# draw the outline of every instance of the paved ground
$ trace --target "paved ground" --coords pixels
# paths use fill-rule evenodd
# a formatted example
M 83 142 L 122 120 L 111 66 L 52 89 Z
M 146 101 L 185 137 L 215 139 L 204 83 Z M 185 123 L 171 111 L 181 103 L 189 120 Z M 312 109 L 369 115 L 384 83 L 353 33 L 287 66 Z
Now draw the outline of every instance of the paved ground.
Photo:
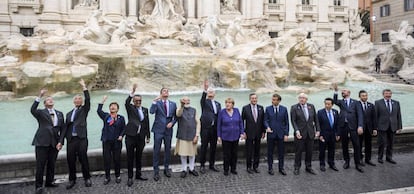
M 78 179 L 78 183 L 71 191 L 65 190 L 66 180 L 63 181 L 58 188 L 46 189 L 46 193 L 86 193 L 90 194 L 117 193 L 212 193 L 322 193 L 355 193 L 379 191 L 383 193 L 399 193 L 406 191 L 405 193 L 413 192 L 414 180 L 414 152 L 398 153 L 393 158 L 399 163 L 395 165 L 389 163 L 379 164 L 375 167 L 368 166 L 364 167 L 365 173 L 360 173 L 356 171 L 352 163 L 351 168 L 346 170 L 342 168 L 342 161 L 336 161 L 336 164 L 340 171 L 335 172 L 328 168 L 326 172 L 321 172 L 317 161 L 313 161 L 313 168 L 319 175 L 311 175 L 305 172 L 302 166 L 301 174 L 297 176 L 293 175 L 293 160 L 289 159 L 285 162 L 288 175 L 284 176 L 277 173 L 273 176 L 267 175 L 267 164 L 263 163 L 260 164 L 260 174 L 248 174 L 245 169 L 245 165 L 244 161 L 239 161 L 238 168 L 238 175 L 231 174 L 227 177 L 222 174 L 222 166 L 219 166 L 221 173 L 209 172 L 198 177 L 188 176 L 184 179 L 180 178 L 178 173 L 173 173 L 173 177 L 169 178 L 162 176 L 160 181 L 156 182 L 152 180 L 152 171 L 143 171 L 143 175 L 151 179 L 147 181 L 135 181 L 133 187 L 127 187 L 126 184 L 127 177 L 126 172 L 122 173 L 122 181 L 119 185 L 113 181 L 108 185 L 104 186 L 103 183 L 104 176 L 99 172 L 92 177 L 93 186 L 89 188 L 84 187 L 82 179 Z M 0 193 L 34 193 L 34 184 L 32 180 L 28 182 L 0 185 Z M 172 168 L 179 168 L 176 165 Z M 398 190 L 388 190 L 402 188 Z

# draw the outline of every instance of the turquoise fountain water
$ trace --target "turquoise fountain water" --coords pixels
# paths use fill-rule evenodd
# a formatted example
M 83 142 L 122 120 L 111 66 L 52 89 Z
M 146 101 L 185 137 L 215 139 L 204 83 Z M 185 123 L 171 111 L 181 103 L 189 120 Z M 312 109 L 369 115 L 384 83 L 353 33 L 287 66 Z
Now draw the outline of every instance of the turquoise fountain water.
M 34 98 L 26 98 L 0 102 L 0 121 L 1 125 L 0 146 L 0 155 L 16 154 L 23 153 L 30 153 L 34 152 L 34 148 L 31 144 L 32 139 L 37 127 L 37 122 L 30 113 L 30 107 L 33 102 Z M 403 127 L 414 126 L 414 109 L 410 105 L 414 96 L 414 88 L 406 85 L 399 85 L 380 83 L 349 82 L 344 86 L 351 90 L 351 96 L 358 99 L 358 91 L 361 89 L 367 90 L 369 94 L 369 102 L 382 98 L 381 91 L 385 88 L 389 88 L 393 90 L 393 98 L 400 101 L 402 109 Z M 104 95 L 108 95 L 107 105 L 104 106 L 104 111 L 108 111 L 108 106 L 109 102 L 115 101 L 120 104 L 120 114 L 126 116 L 124 105 L 125 100 L 129 92 L 125 90 L 115 90 L 111 91 L 91 92 L 92 107 L 88 119 L 88 127 L 89 149 L 101 148 L 100 136 L 101 134 L 102 122 L 97 115 L 96 110 L 98 104 Z M 249 103 L 248 98 L 249 90 L 217 90 L 216 100 L 224 103 L 224 98 L 231 97 L 235 99 L 235 107 L 240 108 Z M 180 98 L 186 95 L 190 97 L 192 105 L 197 108 L 199 115 L 200 111 L 199 102 L 202 90 L 189 93 L 185 93 L 174 91 L 170 91 L 170 100 L 174 101 L 178 103 Z M 314 104 L 318 109 L 323 107 L 323 100 L 327 97 L 332 97 L 333 92 L 327 89 L 309 94 L 309 102 Z M 55 97 L 55 108 L 62 111 L 66 114 L 72 107 L 72 95 L 64 97 Z M 291 92 L 278 92 L 282 95 L 282 100 L 281 104 L 290 108 L 291 105 L 297 103 L 296 97 L 297 93 Z M 153 99 L 158 93 L 147 93 L 143 92 L 143 105 L 149 108 Z M 271 93 L 267 94 L 259 94 L 259 104 L 266 106 L 271 104 Z M 150 120 L 151 126 L 153 121 L 153 115 L 151 115 Z M 146 146 L 151 146 L 153 141 L 151 139 L 151 143 Z M 290 129 L 291 134 L 293 129 Z

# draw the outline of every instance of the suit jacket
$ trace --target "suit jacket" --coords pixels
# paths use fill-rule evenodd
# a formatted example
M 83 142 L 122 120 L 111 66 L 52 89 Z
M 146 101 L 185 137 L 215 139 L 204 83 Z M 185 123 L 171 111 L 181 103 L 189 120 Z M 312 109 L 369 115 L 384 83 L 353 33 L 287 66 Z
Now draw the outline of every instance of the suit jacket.
M 339 135 L 338 130 L 339 112 L 335 109 L 331 109 L 333 116 L 333 118 L 334 122 L 332 128 L 325 108 L 322 109 L 320 109 L 317 114 L 320 127 L 320 136 L 322 136 L 326 139 L 329 135 L 331 137 L 333 136 L 334 137 Z
M 277 116 L 274 110 L 273 105 L 266 107 L 266 110 L 264 118 L 264 124 L 266 128 L 271 128 L 273 132 L 271 133 L 267 133 L 267 138 L 272 138 L 283 139 L 284 137 L 289 135 L 289 121 L 287 109 L 285 106 L 279 105 L 279 110 Z
M 316 110 L 313 104 L 311 104 L 307 103 L 308 112 L 309 116 L 307 121 L 305 115 L 300 104 L 299 103 L 292 106 L 290 114 L 291 114 L 291 122 L 293 126 L 294 130 L 294 134 L 296 135 L 297 131 L 300 131 L 301 136 L 305 139 L 309 136 L 310 138 L 314 138 L 315 136 L 315 131 L 320 131 L 320 128 L 317 116 Z
M 111 126 L 113 126 L 113 128 L 109 125 L 108 120 L 111 115 L 108 113 L 103 111 L 102 108 L 103 104 L 98 104 L 97 112 L 99 116 L 103 121 L 103 125 L 101 137 L 101 141 L 106 142 L 104 141 L 112 140 L 116 140 L 120 136 L 124 136 L 125 134 L 125 118 L 121 115 L 118 114 L 115 123 Z
M 139 128 L 141 128 L 139 134 L 141 138 L 146 138 L 144 137 L 150 138 L 149 125 L 149 118 L 148 109 L 144 107 L 142 107 L 143 117 L 144 115 L 143 121 L 141 121 L 141 119 L 137 109 L 131 102 L 132 97 L 130 96 L 129 95 L 125 102 L 125 105 L 128 117 L 128 122 L 126 126 L 126 135 L 131 136 L 136 136 Z
M 377 121 L 376 114 L 375 105 L 369 102 L 365 102 L 367 103 L 367 107 L 365 111 L 364 112 L 362 103 L 360 103 L 364 114 L 363 115 L 364 124 L 363 129 L 364 127 L 364 132 L 368 132 L 368 133 L 372 134 L 373 129 L 377 129 Z
M 221 105 L 219 102 L 215 101 L 214 102 L 216 106 L 217 114 L 214 113 L 214 108 L 213 108 L 211 100 L 206 98 L 207 94 L 206 92 L 203 92 L 202 96 L 200 100 L 200 101 L 202 112 L 200 119 L 201 121 L 201 125 L 202 129 L 208 127 L 213 127 L 212 123 L 213 124 L 216 125 L 217 121 L 218 115 L 221 109 Z
M 60 137 L 62 132 L 63 132 L 65 127 L 64 122 L 64 118 L 63 113 L 55 109 L 55 112 L 58 119 L 57 126 L 54 127 L 53 124 L 49 111 L 47 108 L 41 109 L 37 109 L 39 102 L 35 101 L 31 107 L 31 114 L 35 117 L 38 122 L 38 128 L 35 134 L 34 138 L 32 142 L 32 145 L 37 146 L 51 146 L 55 147 L 58 143 L 62 143 L 63 144 Z
M 74 126 L 77 133 L 77 136 L 82 139 L 87 137 L 87 118 L 90 108 L 90 96 L 88 90 L 84 90 L 84 96 L 85 100 L 84 105 L 81 106 L 76 110 L 75 115 L 73 122 L 71 122 L 72 112 L 73 114 L 74 109 L 73 109 L 66 114 L 66 119 L 65 126 L 66 124 L 65 130 L 62 134 L 61 138 L 62 144 L 63 142 L 65 137 L 69 143 L 72 137 L 72 130 Z
M 391 103 L 392 109 L 391 114 L 389 111 L 384 101 L 384 99 L 380 99 L 380 100 L 375 101 L 375 105 L 378 124 L 378 130 L 382 131 L 386 131 L 389 127 L 394 132 L 400 129 L 402 129 L 402 123 L 400 105 L 398 101 L 394 100 L 391 99 Z
M 340 130 L 344 128 L 345 126 L 346 120 L 348 124 L 348 128 L 353 131 L 356 131 L 358 127 L 363 127 L 364 121 L 363 116 L 363 112 L 362 107 L 359 101 L 352 99 L 350 99 L 349 106 L 347 106 L 345 101 L 343 100 L 338 100 L 338 95 L 336 92 L 334 95 L 334 104 L 341 108 L 340 109 L 339 123 L 339 128 Z
M 242 109 L 242 118 L 245 130 L 244 130 L 246 134 L 248 139 L 254 139 L 261 138 L 262 134 L 265 133 L 264 118 L 264 111 L 263 106 L 259 105 L 256 105 L 257 113 L 257 121 L 254 120 L 254 117 L 252 113 L 251 104 L 247 104 L 249 105 L 245 105 Z
M 169 113 L 167 116 L 164 108 L 162 100 L 159 100 L 152 104 L 150 108 L 150 112 L 151 114 L 155 114 L 154 123 L 153 123 L 151 131 L 155 133 L 168 135 L 172 135 L 173 130 L 172 129 L 177 120 L 176 115 L 176 103 L 172 102 L 173 101 L 168 100 L 169 106 Z M 167 130 L 166 129 L 167 124 L 169 123 L 172 122 L 173 124 L 171 128 Z

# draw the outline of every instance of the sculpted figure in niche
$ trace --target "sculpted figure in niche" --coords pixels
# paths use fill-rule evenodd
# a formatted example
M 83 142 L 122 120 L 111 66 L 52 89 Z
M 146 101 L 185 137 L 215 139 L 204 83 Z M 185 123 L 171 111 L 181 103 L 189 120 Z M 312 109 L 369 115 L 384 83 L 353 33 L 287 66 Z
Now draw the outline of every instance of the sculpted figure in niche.
M 140 10 L 140 20 L 144 22 L 144 24 L 146 20 L 150 18 L 153 20 L 161 19 L 174 20 L 180 20 L 185 21 L 185 18 L 183 17 L 184 13 L 184 9 L 182 5 L 180 0 L 148 0 L 143 3 L 143 7 Z

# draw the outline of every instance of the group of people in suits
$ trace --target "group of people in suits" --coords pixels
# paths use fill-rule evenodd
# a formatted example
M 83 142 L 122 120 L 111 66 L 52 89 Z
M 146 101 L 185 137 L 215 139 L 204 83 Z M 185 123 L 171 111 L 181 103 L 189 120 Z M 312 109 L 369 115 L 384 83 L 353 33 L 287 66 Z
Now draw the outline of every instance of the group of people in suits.
M 298 103 L 291 106 L 290 111 L 281 104 L 282 97 L 278 94 L 273 94 L 271 104 L 265 108 L 258 104 L 258 96 L 254 93 L 249 95 L 250 103 L 244 106 L 240 112 L 235 106 L 234 98 L 227 98 L 223 110 L 220 103 L 215 100 L 215 92 L 205 80 L 200 102 L 201 108 L 201 117 L 199 118 L 188 97 L 183 97 L 178 108 L 175 102 L 168 100 L 169 92 L 168 88 L 162 88 L 158 97 L 154 98 L 149 110 L 141 105 L 142 95 L 135 94 L 137 86 L 135 83 L 125 102 L 128 120 L 118 114 L 119 104 L 115 102 L 109 103 L 109 113 L 102 110 L 107 97 L 103 97 L 102 101 L 98 106 L 97 112 L 103 123 L 101 139 L 102 143 L 105 174 L 104 184 L 108 184 L 111 180 L 110 174 L 111 162 L 114 162 L 116 183 L 120 183 L 120 160 L 122 144 L 124 136 L 127 153 L 128 180 L 127 185 L 132 187 L 135 167 L 135 179 L 146 181 L 148 179 L 141 174 L 141 160 L 144 147 L 150 140 L 149 114 L 155 115 L 151 131 L 154 139 L 153 150 L 154 181 L 160 180 L 159 169 L 162 142 L 164 141 L 163 172 L 166 177 L 171 177 L 170 161 L 171 155 L 171 143 L 174 125 L 178 123 L 176 148 L 174 153 L 180 156 L 182 167 L 181 177 L 185 178 L 188 173 L 194 176 L 200 176 L 195 169 L 195 159 L 199 137 L 201 137 L 201 146 L 199 158 L 201 174 L 206 173 L 207 154 L 209 151 L 209 170 L 219 172 L 215 164 L 217 142 L 223 146 L 224 175 L 237 174 L 237 158 L 239 139 L 246 139 L 246 165 L 248 174 L 259 173 L 260 146 L 261 140 L 267 137 L 267 151 L 268 173 L 273 176 L 273 153 L 276 145 L 278 150 L 278 170 L 280 174 L 287 175 L 284 166 L 284 147 L 289 135 L 289 116 L 293 129 L 295 150 L 294 175 L 300 174 L 302 153 L 305 152 L 305 171 L 311 174 L 316 174 L 311 165 L 313 146 L 316 137 L 319 141 L 319 150 L 320 170 L 325 172 L 325 151 L 328 150 L 327 163 L 332 170 L 339 171 L 334 162 L 336 141 L 341 141 L 345 169 L 350 168 L 349 141 L 353 144 L 355 168 L 362 173 L 364 164 L 376 166 L 371 160 L 372 138 L 378 134 L 378 162 L 383 163 L 384 148 L 387 162 L 396 164 L 392 157 L 394 137 L 397 131 L 401 131 L 402 127 L 400 106 L 398 101 L 391 99 L 393 93 L 388 89 L 383 90 L 383 98 L 372 103 L 368 102 L 368 93 L 362 89 L 359 93 L 360 100 L 351 99 L 349 89 L 342 89 L 342 100 L 338 100 L 338 86 L 334 84 L 334 96 L 324 100 L 324 108 L 317 111 L 314 105 L 308 102 L 308 96 L 304 93 L 298 94 Z M 43 171 L 46 166 L 46 187 L 56 187 L 54 180 L 54 167 L 58 152 L 63 147 L 65 137 L 67 141 L 67 159 L 69 170 L 69 183 L 65 188 L 70 189 L 76 185 L 76 159 L 82 164 L 82 172 L 86 187 L 91 187 L 87 150 L 88 145 L 86 120 L 90 107 L 90 98 L 88 90 L 83 80 L 79 81 L 85 95 L 77 95 L 73 98 L 74 108 L 67 113 L 65 122 L 63 113 L 55 109 L 53 97 L 45 97 L 44 102 L 45 109 L 38 109 L 39 102 L 46 92 L 43 88 L 30 109 L 39 124 L 33 141 L 36 157 L 36 193 L 43 193 Z M 333 108 L 334 104 L 340 107 L 340 112 Z M 362 155 L 362 144 L 366 146 Z M 365 155 L 365 164 L 362 160 Z

